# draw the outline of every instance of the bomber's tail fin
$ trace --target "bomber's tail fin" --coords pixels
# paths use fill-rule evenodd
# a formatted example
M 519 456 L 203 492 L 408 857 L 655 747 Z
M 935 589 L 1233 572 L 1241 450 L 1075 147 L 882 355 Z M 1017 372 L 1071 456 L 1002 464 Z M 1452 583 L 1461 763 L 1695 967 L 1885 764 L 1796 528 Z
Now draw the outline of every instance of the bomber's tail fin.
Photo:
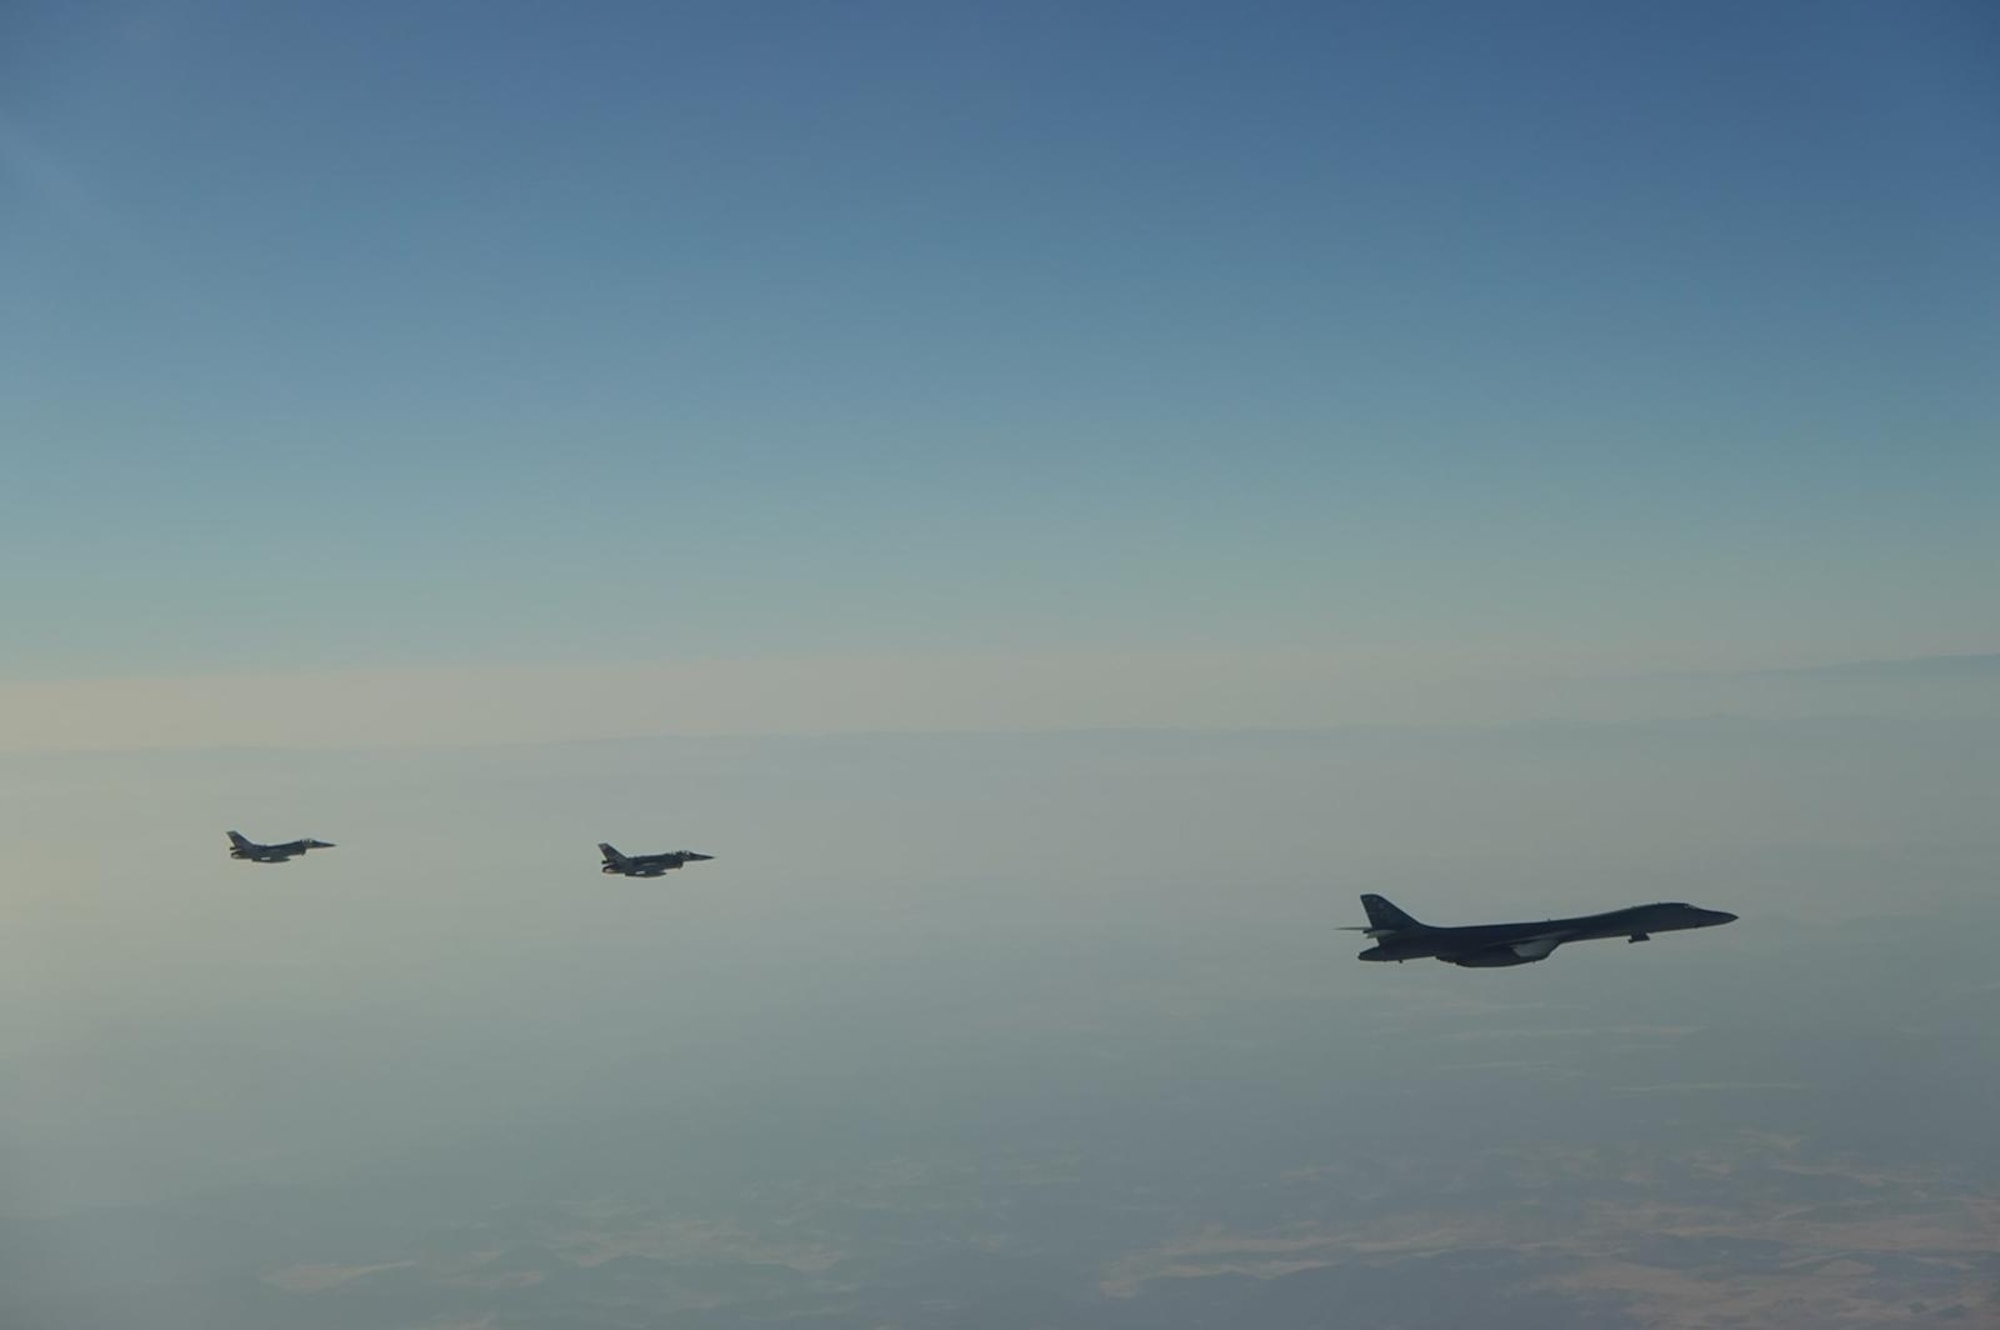
M 1369 932 L 1386 931 L 1419 931 L 1427 927 L 1380 895 L 1374 894 L 1363 894 L 1360 898 L 1370 923 Z

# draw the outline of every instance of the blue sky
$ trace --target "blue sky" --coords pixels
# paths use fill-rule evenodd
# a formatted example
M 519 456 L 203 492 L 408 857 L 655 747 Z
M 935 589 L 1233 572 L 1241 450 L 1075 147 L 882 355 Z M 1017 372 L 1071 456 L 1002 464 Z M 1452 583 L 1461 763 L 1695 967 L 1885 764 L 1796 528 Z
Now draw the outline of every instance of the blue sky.
M 2000 405 L 2000 22 L 1985 5 L 690 4 L 333 6 L 223 3 L 12 5 L 0 52 L 0 681 L 827 656 L 1340 651 L 1465 662 L 1756 665 L 1993 649 Z

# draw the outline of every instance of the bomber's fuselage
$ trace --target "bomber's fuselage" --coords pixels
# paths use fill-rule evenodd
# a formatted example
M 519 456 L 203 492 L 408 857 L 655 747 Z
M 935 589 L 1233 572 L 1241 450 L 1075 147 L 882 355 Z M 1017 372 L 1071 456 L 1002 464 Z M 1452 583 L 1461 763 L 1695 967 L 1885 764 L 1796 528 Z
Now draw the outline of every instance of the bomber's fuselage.
M 1358 954 L 1361 960 L 1390 961 L 1430 958 L 1477 966 L 1525 963 L 1543 958 L 1558 945 L 1573 941 L 1623 937 L 1639 942 L 1656 933 L 1716 926 L 1734 921 L 1735 915 L 1679 903 L 1657 903 L 1586 916 L 1538 921 L 1455 927 L 1421 926 L 1375 931 L 1376 945 Z

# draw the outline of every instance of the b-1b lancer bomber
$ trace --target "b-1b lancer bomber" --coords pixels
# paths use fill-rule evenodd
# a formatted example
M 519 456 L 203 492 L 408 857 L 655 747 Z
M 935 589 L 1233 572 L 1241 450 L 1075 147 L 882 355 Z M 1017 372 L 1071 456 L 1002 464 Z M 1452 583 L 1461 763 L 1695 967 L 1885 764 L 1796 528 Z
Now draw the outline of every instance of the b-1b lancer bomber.
M 667 852 L 647 855 L 627 856 L 608 843 L 600 843 L 598 847 L 603 857 L 601 873 L 634 877 L 656 877 L 668 871 L 679 869 L 688 863 L 711 860 L 714 856 L 688 851 Z
M 234 859 L 263 863 L 283 863 L 312 849 L 334 848 L 331 843 L 309 838 L 284 843 L 265 845 L 250 841 L 234 830 L 226 832 L 231 845 L 230 857 Z
M 1361 895 L 1370 926 L 1346 930 L 1362 932 L 1377 944 L 1357 954 L 1365 961 L 1399 961 L 1430 958 L 1465 967 L 1489 968 L 1520 965 L 1545 960 L 1562 943 L 1624 936 L 1630 942 L 1646 942 L 1653 933 L 1717 926 L 1736 921 L 1737 915 L 1676 902 L 1642 905 L 1595 915 L 1530 922 L 1448 927 L 1423 925 L 1380 895 Z

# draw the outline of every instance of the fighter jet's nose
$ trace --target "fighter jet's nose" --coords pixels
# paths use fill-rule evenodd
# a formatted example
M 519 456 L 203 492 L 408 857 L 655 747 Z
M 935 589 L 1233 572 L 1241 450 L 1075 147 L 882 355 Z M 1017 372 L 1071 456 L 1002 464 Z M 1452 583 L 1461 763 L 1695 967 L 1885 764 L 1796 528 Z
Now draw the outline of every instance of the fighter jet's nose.
M 1739 916 L 1732 913 L 1720 911 L 1710 911 L 1711 922 L 1717 925 L 1727 924 L 1737 921 Z

